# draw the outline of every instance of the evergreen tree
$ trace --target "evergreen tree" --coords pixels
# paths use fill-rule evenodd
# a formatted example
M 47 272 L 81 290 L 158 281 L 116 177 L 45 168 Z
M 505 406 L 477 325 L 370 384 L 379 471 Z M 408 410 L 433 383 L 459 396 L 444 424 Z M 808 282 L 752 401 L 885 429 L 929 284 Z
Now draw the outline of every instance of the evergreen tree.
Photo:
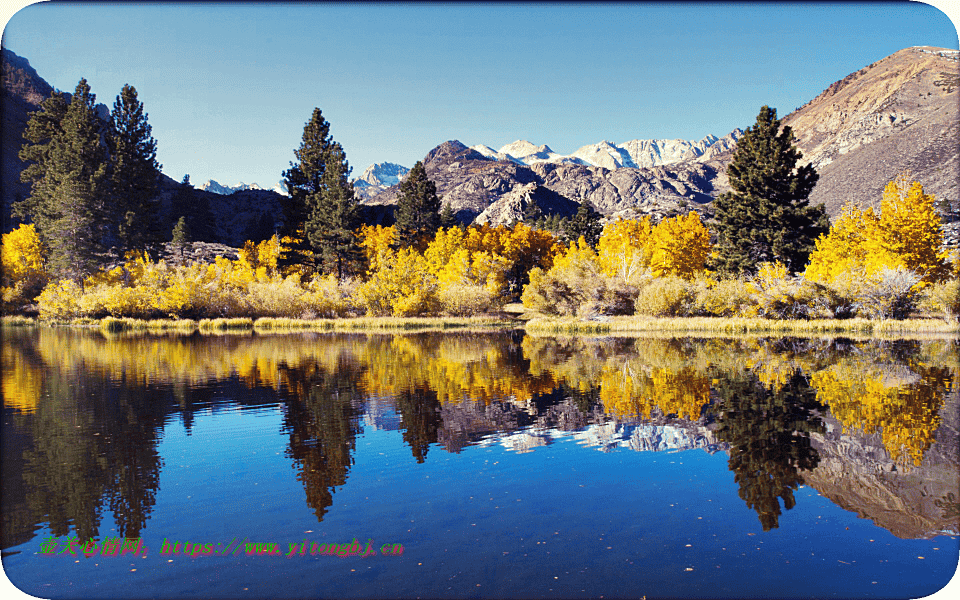
M 308 196 L 308 203 L 313 209 L 304 228 L 311 247 L 318 258 L 322 271 L 326 273 L 336 273 L 340 279 L 345 273 L 352 270 L 361 257 L 361 253 L 354 230 L 359 226 L 359 209 L 353 186 L 348 180 L 350 169 L 340 143 L 333 142 L 329 148 L 319 191 L 315 192 Z
M 290 168 L 282 173 L 288 193 L 281 201 L 283 218 L 282 235 L 292 237 L 296 242 L 288 245 L 289 249 L 278 261 L 280 267 L 286 267 L 307 262 L 310 254 L 310 243 L 306 229 L 307 221 L 313 219 L 322 196 L 325 172 L 332 146 L 334 143 L 329 131 L 330 125 L 323 116 L 320 108 L 314 108 L 311 118 L 305 125 L 300 147 L 294 150 L 296 162 L 290 162 Z
M 423 162 L 418 161 L 399 185 L 399 196 L 396 217 L 397 238 L 401 247 L 415 246 L 420 244 L 440 228 L 440 212 L 441 203 L 434 183 L 428 179 Z
M 282 207 L 284 223 L 284 234 L 296 237 L 313 211 L 309 200 L 321 191 L 329 152 L 333 141 L 329 132 L 330 126 L 323 116 L 320 108 L 314 108 L 311 119 L 305 124 L 300 147 L 294 151 L 297 162 L 290 162 L 291 168 L 285 171 L 283 175 L 288 192 L 283 201 Z
M 185 216 L 181 216 L 178 221 L 172 232 L 172 238 L 171 242 L 175 250 L 178 250 L 181 260 L 183 259 L 183 253 L 186 246 L 190 241 L 191 233 Z
M 601 215 L 596 211 L 585 201 L 580 204 L 576 214 L 572 217 L 561 222 L 561 228 L 565 238 L 569 241 L 577 241 L 580 237 L 584 237 L 585 241 L 592 247 L 596 247 L 603 230 L 603 226 L 600 221 Z
M 62 97 L 55 92 L 31 118 L 25 136 L 28 140 L 21 152 L 21 157 L 35 162 L 22 173 L 23 180 L 33 182 L 31 196 L 18 206 L 18 213 L 31 219 L 37 226 L 40 237 L 50 248 L 49 264 L 54 274 L 61 278 L 72 278 L 78 281 L 95 268 L 97 255 L 101 253 L 108 238 L 109 156 L 106 144 L 106 126 L 96 114 L 95 99 L 86 80 L 81 79 L 69 104 L 64 107 Z
M 108 139 L 112 162 L 112 174 L 111 178 L 118 243 L 121 249 L 140 249 L 160 241 L 158 184 L 160 176 L 160 166 L 156 159 L 156 140 L 151 136 L 152 129 L 143 110 L 143 105 L 138 99 L 136 89 L 125 84 L 113 107 L 112 118 Z
M 738 140 L 732 162 L 726 170 L 732 190 L 720 196 L 714 201 L 718 257 L 714 266 L 723 273 L 736 274 L 754 271 L 760 262 L 780 260 L 793 272 L 804 268 L 817 237 L 829 229 L 829 222 L 823 205 L 809 206 L 808 197 L 819 178 L 812 165 L 796 166 L 802 155 L 794 145 L 792 130 L 776 118 L 776 110 L 763 105 L 753 127 Z
M 21 173 L 21 181 L 32 184 L 30 196 L 14 204 L 12 214 L 22 219 L 32 221 L 41 235 L 41 239 L 46 239 L 44 233 L 50 229 L 50 221 L 54 218 L 49 209 L 56 186 L 52 177 L 48 178 L 46 174 L 51 165 L 50 154 L 54 145 L 54 140 L 59 140 L 63 136 L 62 122 L 67 113 L 68 104 L 60 91 L 54 91 L 51 96 L 42 102 L 39 109 L 31 114 L 23 135 L 27 141 L 19 152 L 19 158 L 27 164 Z
M 450 203 L 445 203 L 440 213 L 440 227 L 446 229 L 453 227 L 458 225 L 458 221 Z

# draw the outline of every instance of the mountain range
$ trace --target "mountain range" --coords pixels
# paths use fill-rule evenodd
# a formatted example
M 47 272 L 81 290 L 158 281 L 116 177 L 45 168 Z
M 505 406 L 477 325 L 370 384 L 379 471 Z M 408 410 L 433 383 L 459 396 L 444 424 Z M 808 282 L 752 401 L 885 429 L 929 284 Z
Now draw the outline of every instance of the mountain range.
M 722 137 L 710 135 L 698 141 L 637 139 L 621 143 L 602 141 L 561 156 L 546 145 L 520 140 L 496 149 L 480 144 L 469 147 L 457 140 L 442 142 L 422 159 L 444 203 L 449 204 L 462 224 L 481 218 L 490 224 L 513 221 L 532 200 L 546 212 L 566 214 L 585 201 L 606 218 L 664 217 L 694 209 L 710 215 L 712 199 L 730 188 L 724 173 L 743 129 L 737 128 Z M 960 157 L 957 141 L 960 137 L 960 73 L 957 51 L 930 47 L 907 48 L 865 67 L 832 84 L 810 102 L 782 118 L 792 129 L 804 161 L 815 165 L 821 177 L 811 196 L 812 203 L 824 203 L 830 216 L 836 216 L 845 202 L 851 201 L 860 206 L 878 206 L 885 184 L 904 171 L 947 205 L 946 215 L 955 221 L 959 195 Z M 11 203 L 28 195 L 30 190 L 18 180 L 23 166 L 17 155 L 28 116 L 53 89 L 24 60 L 3 49 L 3 122 L 0 170 L 4 223 L 8 222 Z M 193 192 L 211 206 L 218 234 L 209 241 L 238 245 L 245 234 L 268 230 L 279 219 L 280 189 L 264 190 L 255 184 L 222 185 L 211 180 Z M 368 222 L 390 223 L 399 185 L 409 169 L 393 163 L 372 164 L 353 182 Z M 165 176 L 162 187 L 165 199 L 172 195 L 178 184 Z M 951 240 L 957 237 L 958 222 L 945 227 Z
M 232 186 L 223 185 L 214 180 L 210 180 L 198 186 L 197 189 L 221 195 L 230 195 L 237 191 L 252 190 L 266 190 L 256 183 L 248 184 L 241 182 Z M 287 194 L 285 183 L 280 180 L 272 189 L 274 192 L 285 195 Z

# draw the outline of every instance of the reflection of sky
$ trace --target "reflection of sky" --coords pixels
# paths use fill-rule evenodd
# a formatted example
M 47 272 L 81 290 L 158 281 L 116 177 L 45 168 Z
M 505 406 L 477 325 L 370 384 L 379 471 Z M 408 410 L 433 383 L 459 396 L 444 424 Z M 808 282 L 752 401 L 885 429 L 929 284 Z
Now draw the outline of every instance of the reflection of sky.
M 797 506 L 781 515 L 779 528 L 766 532 L 740 498 L 724 452 L 635 452 L 620 446 L 601 453 L 579 433 L 556 432 L 551 444 L 520 454 L 502 444 L 467 446 L 458 455 L 432 448 L 425 462 L 417 465 L 400 432 L 367 428 L 359 435 L 346 485 L 335 489 L 333 505 L 319 524 L 287 455 L 282 414 L 276 407 L 197 413 L 189 436 L 179 423 L 168 423 L 158 450 L 164 459 L 156 505 L 142 535 L 151 553 L 144 559 L 106 558 L 73 560 L 35 555 L 46 530 L 3 561 L 7 574 L 26 591 L 43 597 L 86 596 L 124 597 L 249 595 L 253 597 L 339 596 L 344 597 L 467 596 L 577 596 L 657 593 L 682 597 L 710 596 L 767 597 L 779 594 L 861 596 L 876 589 L 901 597 L 921 597 L 939 586 L 956 561 L 957 539 L 902 540 L 828 501 L 808 486 L 796 491 Z M 285 553 L 290 542 L 341 543 L 353 540 L 404 544 L 404 557 L 341 558 L 324 556 L 284 558 L 160 556 L 163 539 L 227 544 L 233 537 L 279 543 Z M 108 514 L 100 529 L 103 536 L 113 527 Z

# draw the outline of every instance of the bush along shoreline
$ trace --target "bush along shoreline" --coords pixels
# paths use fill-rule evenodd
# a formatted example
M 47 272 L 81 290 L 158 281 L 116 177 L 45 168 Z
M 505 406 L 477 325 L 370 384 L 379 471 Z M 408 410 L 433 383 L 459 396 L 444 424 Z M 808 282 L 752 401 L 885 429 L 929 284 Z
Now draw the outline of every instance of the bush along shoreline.
M 28 306 L 42 321 L 83 324 L 89 318 L 109 331 L 191 329 L 191 320 L 201 332 L 307 330 L 320 331 L 341 328 L 403 329 L 427 327 L 416 319 L 425 319 L 440 329 L 465 318 L 498 319 L 507 302 L 521 300 L 526 317 L 567 318 L 566 330 L 608 330 L 602 321 L 636 317 L 627 328 L 678 329 L 863 330 L 856 319 L 886 322 L 926 316 L 930 322 L 896 326 L 900 329 L 955 331 L 960 320 L 960 260 L 955 249 L 943 249 L 938 222 L 932 217 L 911 226 L 910 215 L 931 212 L 899 210 L 915 206 L 929 207 L 933 198 L 899 178 L 886 189 L 882 214 L 848 208 L 829 231 L 819 238 L 805 270 L 797 273 L 779 261 L 760 262 L 752 273 L 717 273 L 707 268 L 716 258 L 708 230 L 695 212 L 653 224 L 650 219 L 610 221 L 591 243 L 583 237 L 564 243 L 549 231 L 532 228 L 521 222 L 510 226 L 441 227 L 412 246 L 400 247 L 396 227 L 364 226 L 354 234 L 362 251 L 357 268 L 336 275 L 315 272 L 316 262 L 296 249 L 297 240 L 275 236 L 260 243 L 248 242 L 233 260 L 219 256 L 207 263 L 154 260 L 145 252 L 129 251 L 122 263 L 78 279 L 52 279 L 44 268 L 43 247 L 30 225 L 3 236 L 2 311 L 21 315 Z M 918 243 L 897 246 L 890 239 L 919 226 Z M 709 325 L 675 325 L 649 319 L 713 318 Z M 737 319 L 756 319 L 764 325 L 744 325 Z M 530 324 L 542 328 L 551 320 Z

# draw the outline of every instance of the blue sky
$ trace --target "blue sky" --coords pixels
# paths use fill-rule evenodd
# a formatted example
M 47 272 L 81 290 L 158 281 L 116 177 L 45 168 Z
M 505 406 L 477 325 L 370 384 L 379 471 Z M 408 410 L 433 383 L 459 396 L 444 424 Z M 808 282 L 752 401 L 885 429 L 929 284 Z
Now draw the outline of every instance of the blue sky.
M 148 112 L 164 173 L 178 180 L 188 173 L 195 185 L 211 179 L 230 185 L 242 181 L 273 187 L 292 158 L 313 107 L 320 107 L 358 176 L 370 163 L 385 161 L 411 166 L 438 144 L 450 139 L 496 148 L 521 138 L 565 154 L 587 144 L 658 138 L 698 139 L 751 125 L 761 105 L 771 105 L 783 116 L 816 96 L 829 84 L 902 48 L 918 45 L 958 48 L 957 28 L 943 12 L 924 3 L 886 3 L 395 4 L 139 3 L 135 4 L 47 3 L 29 5 L 10 17 L 3 34 L 3 46 L 24 57 L 53 87 L 72 92 L 79 78 L 86 77 L 100 102 L 111 105 L 125 82 L 135 86 Z M 934 0 L 958 19 L 956 1 Z

